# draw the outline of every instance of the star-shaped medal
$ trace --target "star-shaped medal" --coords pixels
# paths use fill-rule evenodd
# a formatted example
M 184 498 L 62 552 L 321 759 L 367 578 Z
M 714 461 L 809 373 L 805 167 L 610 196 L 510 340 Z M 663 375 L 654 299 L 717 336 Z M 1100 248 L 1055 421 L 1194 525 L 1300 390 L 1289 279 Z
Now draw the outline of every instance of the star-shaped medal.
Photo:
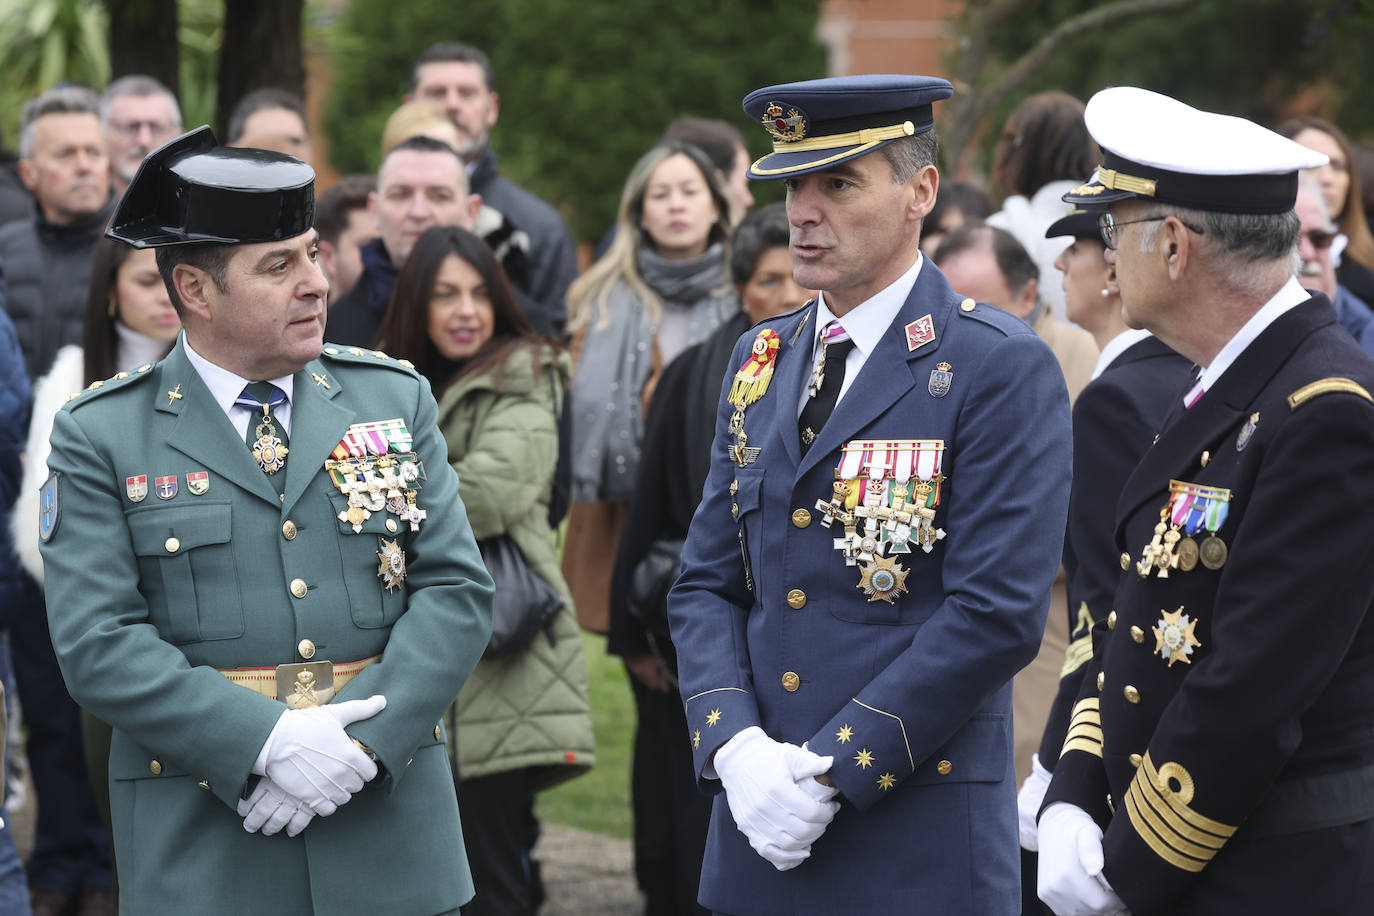
M 1161 658 L 1167 660 L 1170 668 L 1177 660 L 1191 665 L 1190 654 L 1201 644 L 1195 635 L 1196 620 L 1192 620 L 1185 614 L 1181 605 L 1174 613 L 1162 611 L 1162 617 L 1153 629 L 1156 640 L 1155 650 Z
M 875 554 L 870 562 L 861 565 L 861 580 L 857 587 L 863 590 L 869 597 L 869 603 L 881 600 L 893 605 L 896 598 L 907 591 L 905 583 L 908 573 L 894 558 L 885 558 Z

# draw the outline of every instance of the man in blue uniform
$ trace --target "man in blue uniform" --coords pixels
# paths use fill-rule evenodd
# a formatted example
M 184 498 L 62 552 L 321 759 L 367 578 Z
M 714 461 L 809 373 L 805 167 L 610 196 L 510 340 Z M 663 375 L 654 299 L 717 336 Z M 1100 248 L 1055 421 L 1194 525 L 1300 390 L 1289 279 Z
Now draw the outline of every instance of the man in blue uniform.
M 1040 896 L 1059 914 L 1363 913 L 1374 907 L 1374 616 L 1374 527 L 1367 510 L 1374 496 L 1374 365 L 1341 327 L 1326 297 L 1303 290 L 1293 275 L 1300 222 L 1293 211 L 1299 172 L 1327 159 L 1243 119 L 1203 112 L 1146 90 L 1120 87 L 1099 92 L 1087 105 L 1086 124 L 1105 152 L 1097 177 L 1065 199 L 1108 208 L 1101 221 L 1130 325 L 1146 329 L 1202 369 L 1186 395 L 1159 393 L 1172 401 L 1162 431 L 1126 481 L 1116 507 L 1114 538 L 1120 569 L 1111 610 L 1095 627 L 1094 647 L 1038 822 Z
M 327 284 L 316 260 L 313 170 L 280 153 L 219 148 L 204 127 L 150 154 L 121 201 L 108 233 L 133 245 L 158 248 L 158 265 L 186 329 L 167 358 L 76 393 L 56 418 L 40 525 L 54 647 L 74 698 L 114 728 L 110 757 L 111 800 L 122 910 L 132 913 L 202 912 L 280 914 L 380 912 L 421 916 L 455 912 L 473 895 L 440 721 L 490 637 L 490 582 L 471 534 L 425 380 L 384 354 L 322 345 Z
M 744 110 L 773 136 L 774 152 L 751 165 L 751 179 L 785 181 L 795 279 L 820 293 L 815 302 L 753 328 L 737 343 L 719 409 L 710 474 L 684 550 L 682 574 L 669 599 L 672 631 L 700 786 L 715 798 L 699 900 L 714 911 L 730 913 L 1017 913 L 1020 903 L 1009 680 L 1039 647 L 1064 531 L 1070 467 L 1067 391 L 1053 354 L 1023 321 L 955 293 L 918 249 L 920 226 L 939 188 L 931 104 L 953 92 L 945 80 L 906 76 L 864 76 L 767 87 L 747 96 Z

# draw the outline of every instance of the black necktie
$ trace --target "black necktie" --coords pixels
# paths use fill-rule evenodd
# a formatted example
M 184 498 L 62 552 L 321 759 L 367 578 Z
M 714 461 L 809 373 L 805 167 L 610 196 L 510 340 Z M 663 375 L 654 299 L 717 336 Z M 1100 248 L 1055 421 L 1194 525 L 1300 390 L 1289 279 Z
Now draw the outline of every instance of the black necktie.
M 844 379 L 846 358 L 854 346 L 854 342 L 847 338 L 829 344 L 825 347 L 822 382 L 816 394 L 807 401 L 798 420 L 801 454 L 805 455 L 835 408 Z

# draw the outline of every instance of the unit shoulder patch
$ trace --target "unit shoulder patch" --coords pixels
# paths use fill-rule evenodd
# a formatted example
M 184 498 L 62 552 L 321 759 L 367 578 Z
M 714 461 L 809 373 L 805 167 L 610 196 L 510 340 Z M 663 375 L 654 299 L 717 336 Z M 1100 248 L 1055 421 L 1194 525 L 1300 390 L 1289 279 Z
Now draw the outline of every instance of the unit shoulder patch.
M 1319 396 L 1332 393 L 1345 393 L 1352 394 L 1374 403 L 1374 398 L 1366 388 L 1351 379 L 1340 377 L 1328 377 L 1303 386 L 1288 396 L 1287 401 L 1291 411 L 1295 411 L 1305 403 Z

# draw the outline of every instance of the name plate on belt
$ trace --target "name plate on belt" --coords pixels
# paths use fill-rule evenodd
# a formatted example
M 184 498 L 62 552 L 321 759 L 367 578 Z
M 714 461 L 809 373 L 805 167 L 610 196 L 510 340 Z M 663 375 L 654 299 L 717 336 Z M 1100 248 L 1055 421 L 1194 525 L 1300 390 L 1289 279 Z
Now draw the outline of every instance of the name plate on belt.
M 277 698 L 291 709 L 298 709 L 327 705 L 335 694 L 333 664 L 329 661 L 319 661 L 293 664 L 284 664 L 275 668 Z

